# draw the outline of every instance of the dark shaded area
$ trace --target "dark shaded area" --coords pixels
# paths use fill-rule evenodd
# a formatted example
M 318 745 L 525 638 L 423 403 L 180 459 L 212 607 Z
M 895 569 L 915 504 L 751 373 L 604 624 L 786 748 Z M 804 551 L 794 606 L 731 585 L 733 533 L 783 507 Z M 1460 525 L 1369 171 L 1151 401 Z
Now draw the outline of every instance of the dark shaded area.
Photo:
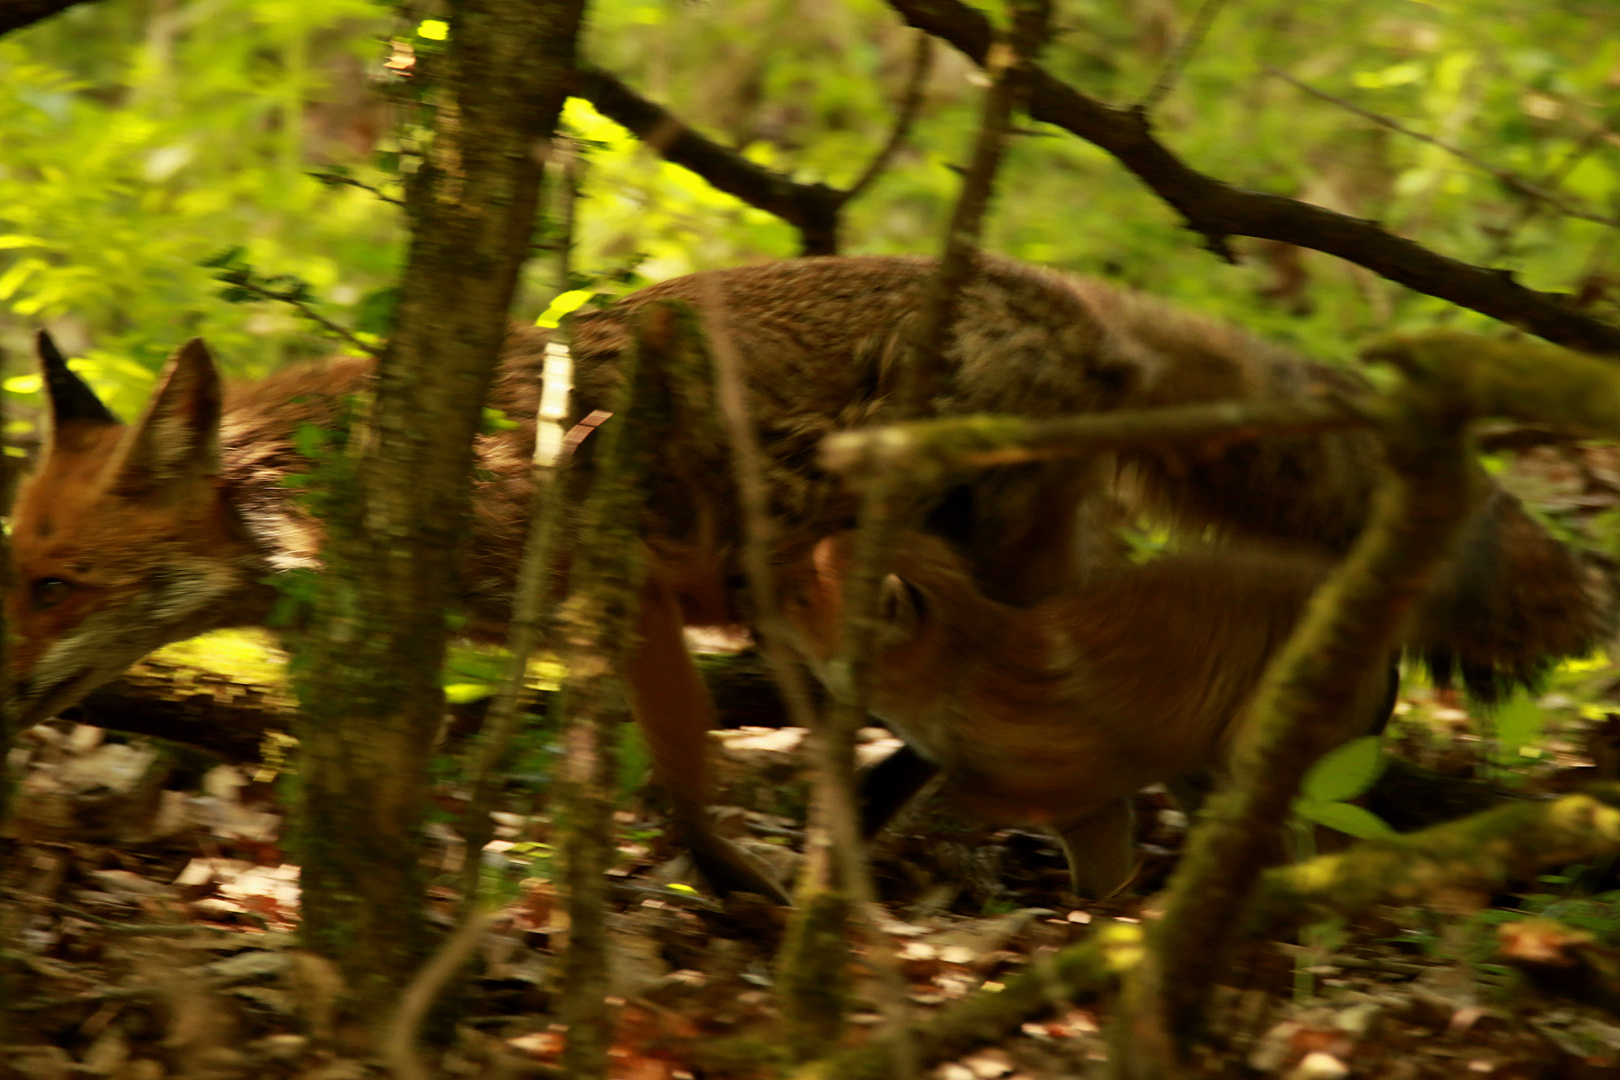
M 44 20 L 86 0 L 6 0 L 0 7 L 0 34 L 4 34 Z

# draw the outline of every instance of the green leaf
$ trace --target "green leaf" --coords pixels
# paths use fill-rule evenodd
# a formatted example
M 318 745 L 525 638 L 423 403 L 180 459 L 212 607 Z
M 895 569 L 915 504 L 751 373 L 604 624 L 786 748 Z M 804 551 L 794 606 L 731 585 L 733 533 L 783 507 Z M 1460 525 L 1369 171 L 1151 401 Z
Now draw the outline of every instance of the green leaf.
M 1511 760 L 1520 757 L 1520 748 L 1540 742 L 1546 718 L 1545 712 L 1529 693 L 1520 692 L 1498 709 L 1491 720 L 1502 755 Z
M 1295 807 L 1296 813 L 1307 820 L 1347 834 L 1360 839 L 1380 839 L 1392 837 L 1396 834 L 1390 826 L 1375 814 L 1361 807 L 1342 802 L 1316 802 L 1301 800 Z
M 521 424 L 511 419 L 499 408 L 487 406 L 482 410 L 481 419 L 481 429 L 485 434 L 507 430 L 514 430 L 520 428 Z
M 486 683 L 452 683 L 443 687 L 444 696 L 448 703 L 454 705 L 468 704 L 491 696 L 493 692 L 491 685 Z
M 1322 803 L 1331 803 L 1355 798 L 1371 788 L 1383 771 L 1384 761 L 1381 750 L 1381 739 L 1377 736 L 1366 736 L 1346 743 L 1327 754 L 1310 769 L 1302 784 L 1302 794 L 1306 800 Z
M 547 309 L 536 321 L 536 326 L 544 328 L 556 328 L 564 316 L 576 310 L 590 300 L 594 293 L 589 289 L 578 289 L 562 293 L 553 299 Z

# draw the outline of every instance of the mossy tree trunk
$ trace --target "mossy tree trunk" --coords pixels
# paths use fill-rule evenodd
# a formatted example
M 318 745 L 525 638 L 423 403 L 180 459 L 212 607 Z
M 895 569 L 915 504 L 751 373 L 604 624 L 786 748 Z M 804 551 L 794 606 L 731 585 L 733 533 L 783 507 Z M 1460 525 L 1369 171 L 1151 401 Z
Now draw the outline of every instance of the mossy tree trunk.
M 322 581 L 296 679 L 302 710 L 304 941 L 309 948 L 335 962 L 345 976 L 353 1016 L 374 1025 L 427 951 L 418 850 L 429 750 L 443 707 L 439 676 L 453 594 L 454 559 L 467 519 L 472 446 L 521 267 L 529 252 L 543 159 L 570 82 L 584 0 L 449 0 L 447 47 L 431 62 L 436 116 L 432 146 L 412 189 L 413 230 L 395 330 L 345 455 L 321 473 L 329 530 Z

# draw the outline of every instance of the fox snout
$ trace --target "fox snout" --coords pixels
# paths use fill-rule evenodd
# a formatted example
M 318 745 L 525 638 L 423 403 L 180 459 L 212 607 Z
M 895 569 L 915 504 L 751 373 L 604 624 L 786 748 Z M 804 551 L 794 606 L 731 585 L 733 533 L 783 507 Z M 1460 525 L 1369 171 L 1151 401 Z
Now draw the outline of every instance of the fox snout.
M 264 604 L 262 578 L 269 568 L 219 488 L 220 390 L 211 359 L 198 341 L 183 347 L 170 362 L 143 417 L 134 425 L 122 425 L 68 366 L 48 335 L 40 334 L 39 353 L 51 402 L 51 435 L 38 470 L 21 488 L 13 515 L 12 552 L 14 583 L 6 600 L 7 622 L 17 638 L 6 675 L 24 724 L 53 716 L 157 647 L 218 627 L 256 621 Z

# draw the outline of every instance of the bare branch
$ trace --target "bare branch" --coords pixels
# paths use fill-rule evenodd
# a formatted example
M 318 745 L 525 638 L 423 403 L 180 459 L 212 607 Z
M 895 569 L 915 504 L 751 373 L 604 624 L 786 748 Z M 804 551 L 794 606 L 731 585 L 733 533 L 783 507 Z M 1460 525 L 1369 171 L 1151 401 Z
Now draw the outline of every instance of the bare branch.
M 1057 125 L 1107 150 L 1182 216 L 1216 253 L 1231 259 L 1227 238 L 1237 235 L 1276 240 L 1338 256 L 1405 286 L 1502 320 L 1557 343 L 1592 352 L 1620 355 L 1620 328 L 1583 313 L 1558 296 L 1524 288 L 1505 273 L 1451 259 L 1386 231 L 1381 225 L 1280 196 L 1240 189 L 1194 171 L 1154 138 L 1148 120 L 1138 112 L 1110 107 L 1086 96 L 1042 70 L 1035 71 L 1028 113 L 1033 119 Z M 982 65 L 990 49 L 991 27 L 983 13 L 957 0 L 888 0 L 908 23 L 943 39 Z
M 858 481 L 875 474 L 899 474 L 912 483 L 927 484 L 966 468 L 1006 465 L 1159 443 L 1213 441 L 1231 442 L 1269 435 L 1315 433 L 1363 426 L 1368 422 L 1349 402 L 1224 402 L 1036 420 L 1021 417 L 984 415 L 912 422 L 832 434 L 822 442 L 821 465 Z
M 774 531 L 759 439 L 749 407 L 741 357 L 731 336 L 719 289 L 710 281 L 703 308 L 704 327 L 714 360 L 716 393 L 730 441 L 733 472 L 737 484 L 745 538 L 743 560 L 753 606 L 753 625 L 758 629 L 761 646 L 793 724 L 820 734 L 823 726 L 803 669 L 790 650 L 791 630 L 781 614 L 771 554 Z M 877 961 L 883 1009 L 895 1036 L 903 1041 L 909 1018 L 905 981 L 887 940 L 878 931 L 880 911 L 852 792 L 844 791 L 842 812 L 829 815 L 829 832 L 841 879 L 854 897 L 857 918 L 869 943 L 869 957 Z M 840 763 L 832 757 L 830 741 L 819 736 L 812 741 L 818 789 L 844 775 Z M 822 804 L 829 801 L 824 790 L 817 795 Z
M 1136 109 L 1144 115 L 1151 113 L 1171 91 L 1193 55 L 1202 44 L 1215 18 L 1226 0 L 1204 0 L 1194 17 L 1190 26 L 1177 45 L 1154 84 L 1138 103 Z
M 483 936 L 501 913 L 470 911 L 454 933 L 445 940 L 431 960 L 417 972 L 402 995 L 395 1014 L 382 1034 L 379 1050 L 397 1080 L 430 1080 L 431 1074 L 416 1049 L 418 1035 L 428 1010 L 449 981 L 469 960 Z M 469 852 L 468 859 L 476 859 L 475 853 Z
M 912 1033 L 921 1067 L 933 1066 L 961 1057 L 981 1047 L 999 1044 L 1017 1033 L 1023 1023 L 1048 1014 L 1065 1003 L 1090 1001 L 1112 989 L 1120 972 L 1134 964 L 1141 951 L 1142 929 L 1134 924 L 1112 923 L 1099 926 L 1084 940 L 1037 961 L 995 993 L 984 990 L 947 1006 Z M 888 1039 L 877 1038 L 865 1044 L 811 1064 L 790 1075 L 792 1080 L 898 1080 Z
M 378 187 L 360 180 L 337 168 L 328 168 L 309 172 L 305 174 L 329 187 L 352 187 L 368 193 L 380 201 L 403 208 L 407 205 L 404 200 L 388 194 Z
M 856 181 L 842 193 L 841 205 L 858 197 L 884 172 L 899 149 L 907 140 L 924 102 L 927 79 L 932 69 L 933 49 L 933 37 L 920 31 L 915 42 L 911 71 L 890 136 Z
M 1172 878 L 1146 961 L 1129 983 L 1116 1029 L 1122 1080 L 1146 1080 L 1179 1075 L 1175 1059 L 1195 1034 L 1225 951 L 1266 859 L 1265 838 L 1285 819 L 1308 766 L 1353 730 L 1366 703 L 1382 697 L 1386 668 L 1407 614 L 1431 580 L 1484 491 L 1469 456 L 1468 423 L 1477 418 L 1500 415 L 1541 420 L 1584 432 L 1620 433 L 1620 372 L 1598 360 L 1535 343 L 1498 341 L 1456 333 L 1432 333 L 1393 340 L 1369 352 L 1368 359 L 1389 362 L 1403 373 L 1402 383 L 1381 410 L 1386 462 L 1369 521 L 1345 560 L 1318 590 L 1299 625 L 1267 668 L 1236 744 L 1231 782 L 1212 802 Z
M 320 314 L 311 304 L 300 295 L 298 289 L 279 290 L 256 281 L 245 275 L 228 279 L 231 285 L 264 300 L 287 304 L 296 310 L 304 317 L 347 343 L 355 349 L 369 356 L 378 357 L 382 355 L 383 347 L 365 342 L 352 331 Z
M 1275 935 L 1302 924 L 1336 916 L 1353 918 L 1377 904 L 1407 904 L 1436 893 L 1465 891 L 1487 896 L 1557 866 L 1612 857 L 1620 848 L 1620 785 L 1599 783 L 1553 801 L 1514 802 L 1418 832 L 1361 844 L 1345 852 L 1320 857 L 1298 865 L 1266 871 L 1245 921 L 1252 933 Z
M 693 171 L 717 189 L 778 217 L 799 230 L 803 255 L 821 255 L 837 253 L 839 216 L 843 207 L 864 192 L 882 173 L 908 137 L 922 106 L 932 61 L 932 38 L 923 33 L 917 40 L 912 69 L 890 137 L 847 191 L 819 183 L 805 184 L 750 161 L 741 154 L 698 133 L 661 106 L 645 98 L 606 71 L 582 67 L 575 92 L 591 102 L 599 112 L 626 128 L 666 159 Z
M 1390 117 L 1370 111 L 1346 99 L 1314 87 L 1277 68 L 1267 67 L 1267 71 L 1298 89 L 1379 125 L 1440 149 L 1488 174 L 1506 186 L 1530 198 L 1547 204 L 1567 216 L 1619 229 L 1620 219 L 1593 213 L 1574 206 L 1557 194 L 1516 174 L 1492 165 L 1471 152 L 1408 127 Z
M 627 129 L 671 162 L 692 170 L 715 187 L 751 205 L 773 214 L 800 230 L 804 255 L 835 253 L 838 212 L 844 201 L 844 193 L 820 183 L 802 184 L 764 167 L 694 131 L 661 106 L 642 97 L 611 74 L 587 66 L 579 71 L 575 92 L 588 100 L 604 115 Z

